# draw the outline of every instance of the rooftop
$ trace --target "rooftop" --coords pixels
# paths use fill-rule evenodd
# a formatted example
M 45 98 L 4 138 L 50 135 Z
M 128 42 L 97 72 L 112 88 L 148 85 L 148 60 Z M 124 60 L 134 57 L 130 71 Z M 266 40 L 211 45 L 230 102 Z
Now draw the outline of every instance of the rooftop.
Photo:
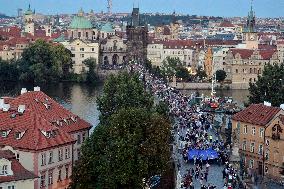
M 266 106 L 262 104 L 253 104 L 251 105 L 242 111 L 238 113 L 233 116 L 233 120 L 251 124 L 256 125 L 264 126 L 270 122 L 281 109 L 277 107 L 274 107 Z

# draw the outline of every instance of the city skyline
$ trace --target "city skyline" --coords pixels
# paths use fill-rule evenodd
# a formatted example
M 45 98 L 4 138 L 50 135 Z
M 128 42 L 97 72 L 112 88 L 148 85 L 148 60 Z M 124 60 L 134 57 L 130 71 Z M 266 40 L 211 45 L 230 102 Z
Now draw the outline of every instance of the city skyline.
M 250 0 L 233 0 L 229 1 L 225 0 L 157 0 L 154 1 L 150 0 L 130 0 L 113 0 L 113 12 L 124 12 L 129 13 L 134 5 L 139 5 L 142 13 L 157 13 L 155 12 L 164 13 L 171 13 L 174 11 L 179 14 L 199 15 L 210 16 L 216 16 L 231 17 L 238 16 L 242 17 L 247 15 L 248 10 L 250 6 Z M 96 12 L 100 12 L 102 11 L 107 12 L 107 0 L 72 0 L 68 1 L 62 0 L 48 0 L 44 1 L 30 0 L 26 1 L 12 0 L 9 1 L 5 0 L 0 0 L 1 5 L 0 12 L 10 16 L 17 14 L 17 9 L 21 8 L 25 11 L 30 3 L 32 8 L 37 12 L 45 14 L 58 14 L 65 13 L 70 14 L 77 13 L 80 8 L 83 8 L 85 12 L 89 12 L 92 8 Z M 273 5 L 270 0 L 254 0 L 253 5 L 254 9 L 256 12 L 257 17 L 283 17 L 282 9 L 284 6 L 284 0 L 274 0 Z M 163 3 L 163 7 L 159 6 Z

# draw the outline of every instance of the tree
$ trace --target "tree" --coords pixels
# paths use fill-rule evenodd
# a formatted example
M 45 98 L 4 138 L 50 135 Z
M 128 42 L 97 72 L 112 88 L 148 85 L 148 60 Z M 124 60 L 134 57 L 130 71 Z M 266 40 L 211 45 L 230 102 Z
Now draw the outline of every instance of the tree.
M 66 50 L 62 45 L 55 46 L 42 40 L 38 40 L 27 48 L 23 51 L 22 58 L 18 61 L 18 65 L 20 73 L 20 80 L 24 81 L 41 83 L 54 82 L 59 80 L 68 72 L 72 62 L 71 59 L 71 55 L 70 51 Z
M 182 66 L 182 64 L 179 58 L 175 58 L 167 57 L 166 60 L 163 61 L 163 65 L 161 69 L 162 73 L 166 76 L 171 77 L 175 75 L 177 71 L 177 68 L 181 66 Z
M 139 76 L 136 74 L 130 74 L 126 72 L 122 72 L 116 76 L 112 75 L 106 80 L 103 90 L 104 92 L 97 100 L 99 110 L 101 114 L 100 121 L 106 121 L 108 117 L 117 111 L 122 108 L 130 107 L 151 108 L 153 104 L 153 99 L 151 95 L 145 91 L 143 83 L 139 80 Z
M 176 77 L 179 78 L 183 79 L 184 81 L 188 81 L 190 79 L 190 75 L 188 71 L 185 67 L 179 66 L 178 68 L 177 66 L 176 73 Z
M 103 188 L 127 189 L 134 188 L 141 189 L 145 187 L 144 179 L 148 180 L 151 176 L 163 174 L 167 169 L 170 158 L 169 138 L 170 134 L 170 123 L 160 115 L 152 112 L 145 108 L 133 108 L 121 109 L 111 116 L 108 125 L 99 125 L 82 149 L 82 158 L 75 167 L 72 178 L 72 188 Z
M 222 82 L 226 79 L 227 75 L 225 71 L 223 70 L 217 70 L 216 73 L 216 79 L 218 82 Z
M 0 80 L 1 82 L 6 81 L 17 81 L 19 76 L 18 70 L 16 64 L 12 62 L 6 61 L 5 61 L 0 58 Z
M 95 71 L 96 67 L 97 67 L 96 60 L 95 58 L 87 58 L 89 59 L 85 59 L 83 62 L 83 64 L 87 66 L 88 68 L 86 82 L 93 84 L 94 84 L 98 82 L 98 78 Z
M 268 101 L 272 103 L 273 106 L 280 106 L 284 101 L 284 87 L 283 83 L 284 79 L 284 66 L 283 64 L 279 65 L 278 64 L 274 65 L 269 65 L 265 66 L 263 72 L 262 76 L 258 76 L 258 79 L 256 83 L 250 83 L 249 92 L 250 92 L 249 99 L 249 103 L 263 103 L 264 101 Z
M 196 77 L 197 77 L 202 80 L 202 79 L 207 77 L 207 75 L 205 71 L 200 67 L 199 66 L 197 70 Z

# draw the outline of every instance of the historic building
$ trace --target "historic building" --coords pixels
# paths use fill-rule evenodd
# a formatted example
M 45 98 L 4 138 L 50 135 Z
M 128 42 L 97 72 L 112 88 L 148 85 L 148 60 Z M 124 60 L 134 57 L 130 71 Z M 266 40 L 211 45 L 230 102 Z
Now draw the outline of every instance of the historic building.
M 233 116 L 232 124 L 233 126 L 233 131 L 237 133 L 239 142 L 239 153 L 241 157 L 241 162 L 245 170 L 269 177 L 276 178 L 274 179 L 278 180 L 283 176 L 280 172 L 284 169 L 284 147 L 283 149 L 284 141 L 284 136 L 283 132 L 284 126 L 284 111 L 280 108 L 276 107 L 272 107 L 261 104 L 253 104 L 249 106 L 249 107 Z
M 69 111 L 65 109 L 55 101 L 42 92 L 39 87 L 35 87 L 33 91 L 21 90 L 21 95 L 15 98 L 7 97 L 0 99 L 0 126 L 1 150 L 11 150 L 19 163 L 27 170 L 31 172 L 35 175 L 39 176 L 39 179 L 34 180 L 33 184 L 35 189 L 43 188 L 58 189 L 66 188 L 70 182 L 69 178 L 72 173 L 72 168 L 75 161 L 79 159 L 81 153 L 80 149 L 82 144 L 89 135 L 91 125 Z
M 12 151 L 8 150 L 0 150 L 0 188 L 5 189 L 36 189 L 34 186 L 34 181 L 39 178 L 38 177 L 38 176 L 24 168 L 21 164 L 16 158 L 15 154 Z
M 258 49 L 258 43 L 259 45 L 258 37 L 258 33 L 256 31 L 255 26 L 256 22 L 255 11 L 254 13 L 253 9 L 251 5 L 251 9 L 248 15 L 247 19 L 247 23 L 245 29 L 244 27 L 243 36 L 243 40 L 246 45 L 246 47 L 244 48 L 251 49 Z
M 69 26 L 68 31 L 68 39 L 72 39 L 91 40 L 95 40 L 99 36 L 98 31 L 98 30 L 94 28 L 91 22 L 91 21 L 84 17 L 84 13 L 82 9 L 78 12 L 78 15 L 73 18 L 72 21 Z
M 88 71 L 86 65 L 83 64 L 83 61 L 89 58 L 94 58 L 98 64 L 99 62 L 99 43 L 95 41 L 87 41 L 79 39 L 73 39 L 75 40 L 64 41 L 60 43 L 64 45 L 64 47 L 71 51 L 72 55 L 71 54 L 73 65 L 72 64 L 73 70 L 73 72 L 77 74 L 80 74 L 85 72 Z
M 35 33 L 35 28 L 34 17 L 34 13 L 31 9 L 31 8 L 30 4 L 27 10 L 24 15 L 24 32 L 28 33 L 32 35 L 36 34 Z
M 131 23 L 128 24 L 126 28 L 127 42 L 127 61 L 133 61 L 131 60 L 138 61 L 142 61 L 146 60 L 147 56 L 147 52 L 148 34 L 148 30 L 147 26 L 142 26 L 141 23 L 139 12 L 139 8 L 133 8 Z
M 117 36 L 113 36 L 106 39 L 101 42 L 100 51 L 100 60 L 101 64 L 106 65 L 117 65 L 126 63 L 126 54 L 127 46 L 125 41 L 121 38 Z
M 257 81 L 259 75 L 261 75 L 264 69 L 264 66 L 268 64 L 279 64 L 280 62 L 278 55 L 278 51 L 275 49 L 254 49 L 256 50 L 250 49 L 230 49 L 227 54 L 225 58 L 225 62 L 224 69 L 227 74 L 226 80 L 232 82 L 233 88 L 248 89 L 250 81 L 253 83 Z

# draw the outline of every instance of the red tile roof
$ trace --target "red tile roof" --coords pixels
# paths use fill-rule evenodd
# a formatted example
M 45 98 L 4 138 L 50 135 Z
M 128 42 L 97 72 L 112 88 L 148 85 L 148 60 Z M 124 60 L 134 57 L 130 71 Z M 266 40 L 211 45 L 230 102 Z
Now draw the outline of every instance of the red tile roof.
M 0 183 L 2 183 L 16 181 L 24 180 L 33 179 L 37 178 L 39 176 L 37 176 L 31 172 L 27 170 L 16 160 L 15 156 L 12 151 L 7 150 L 3 151 L 4 150 L 0 150 L 0 158 L 3 158 L 8 160 L 11 161 L 11 170 L 13 171 L 13 175 L 5 176 L 0 176 Z
M 259 53 L 263 59 L 264 60 L 270 60 L 274 54 L 276 51 L 277 53 L 277 49 L 272 49 L 268 50 L 260 50 Z
M 240 55 L 242 59 L 248 59 L 253 54 L 254 50 L 248 49 L 230 49 L 230 50 L 234 56 L 235 58 L 238 53 Z
M 232 119 L 238 121 L 246 123 L 248 123 L 256 125 L 264 126 L 272 120 L 275 116 L 281 109 L 277 107 L 272 107 L 266 106 L 262 104 L 253 104 L 251 105 L 242 111 L 234 115 Z
M 229 21 L 224 21 L 218 26 L 221 27 L 236 27 Z
M 55 146 L 69 144 L 75 142 L 75 141 L 70 134 L 81 130 L 88 130 L 92 127 L 90 124 L 80 118 L 64 108 L 59 104 L 44 93 L 40 91 L 36 92 L 26 92 L 12 100 L 9 99 L 11 107 L 9 112 L 0 111 L 0 130 L 5 131 L 11 130 L 7 138 L 1 137 L 1 144 L 23 149 L 34 150 L 38 150 L 55 147 Z M 25 111 L 22 115 L 17 113 L 18 107 L 20 105 L 25 105 Z M 55 135 L 48 138 L 42 132 L 53 131 Z M 17 132 L 24 132 L 23 138 L 19 139 L 15 137 Z M 17 114 L 13 119 L 12 116 L 16 114 Z

